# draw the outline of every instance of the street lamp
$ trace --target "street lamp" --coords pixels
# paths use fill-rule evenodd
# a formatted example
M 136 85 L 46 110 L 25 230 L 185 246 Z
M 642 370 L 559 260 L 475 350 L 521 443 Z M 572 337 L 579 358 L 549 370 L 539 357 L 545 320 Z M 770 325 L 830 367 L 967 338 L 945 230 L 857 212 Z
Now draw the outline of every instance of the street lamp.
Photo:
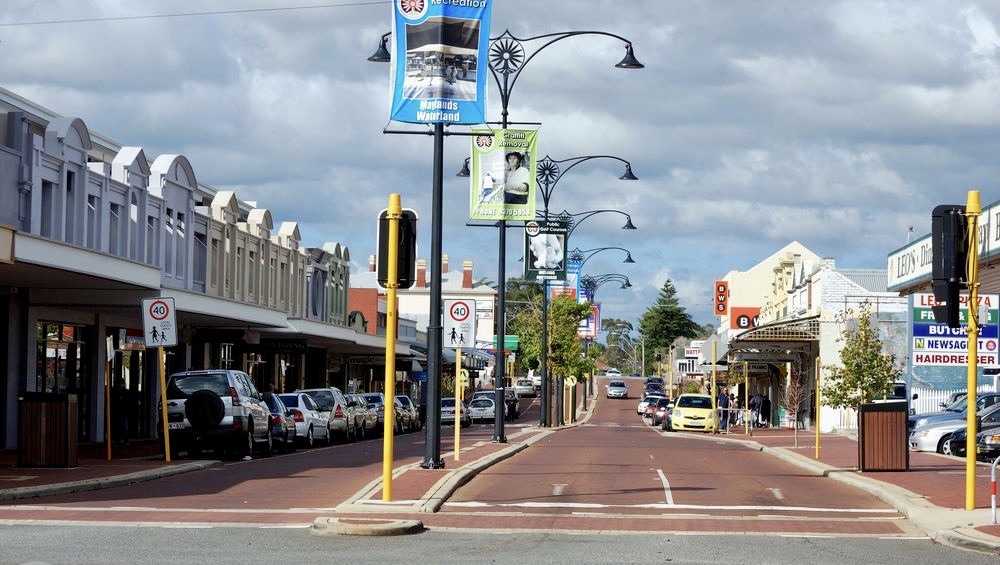
M 635 58 L 631 41 L 623 37 L 603 31 L 571 31 L 546 34 L 525 38 L 516 37 L 507 29 L 501 35 L 490 40 L 489 59 L 489 70 L 499 90 L 501 105 L 501 128 L 507 129 L 509 122 L 508 108 L 511 94 L 521 72 L 536 55 L 547 47 L 561 40 L 582 35 L 601 35 L 617 39 L 625 43 L 626 51 L 624 58 L 614 66 L 618 68 L 631 69 L 640 69 L 645 67 Z M 502 344 L 505 334 L 505 303 L 506 271 L 505 266 L 506 244 L 506 220 L 499 220 L 498 265 L 498 290 L 496 332 L 498 345 L 496 350 L 498 370 L 496 384 L 502 386 L 504 382 L 504 364 Z M 495 419 L 493 443 L 506 443 L 502 413 L 498 410 Z M 498 385 L 495 400 L 498 406 L 503 402 L 503 395 Z M 526 50 L 526 45 L 535 42 L 542 42 L 537 48 Z M 544 366 L 542 370 L 543 386 L 547 381 Z M 546 397 L 543 389 L 543 415 Z M 629 166 L 626 170 L 626 176 L 631 173 Z
M 626 252 L 626 257 L 622 263 L 631 264 L 635 263 L 629 250 L 621 247 L 613 246 L 607 246 L 598 248 L 583 250 L 575 248 L 568 253 L 568 259 L 570 262 L 579 263 L 580 270 L 590 258 L 599 253 L 608 250 L 618 250 Z
M 597 159 L 610 159 L 622 162 L 626 168 L 619 180 L 638 180 L 632 171 L 630 162 L 617 156 L 609 155 L 591 155 L 579 156 L 566 159 L 553 159 L 548 154 L 537 163 L 536 172 L 537 185 L 543 201 L 543 219 L 548 222 L 549 216 L 549 203 L 552 195 L 561 178 L 574 167 L 582 163 Z M 549 425 L 551 385 L 547 369 L 548 347 L 548 330 L 547 326 L 549 301 L 548 279 L 544 279 L 543 284 L 543 292 L 542 317 L 540 370 L 542 375 L 542 397 L 540 417 L 540 425 L 544 427 Z M 566 223 L 568 228 L 572 226 L 572 219 Z M 572 229 L 568 230 L 567 237 L 572 233 Z
M 581 278 L 581 287 L 585 288 L 589 293 L 592 301 L 597 289 L 610 282 L 617 282 L 621 283 L 621 289 L 631 288 L 631 284 L 627 276 L 619 273 L 608 273 L 595 276 L 586 275 Z

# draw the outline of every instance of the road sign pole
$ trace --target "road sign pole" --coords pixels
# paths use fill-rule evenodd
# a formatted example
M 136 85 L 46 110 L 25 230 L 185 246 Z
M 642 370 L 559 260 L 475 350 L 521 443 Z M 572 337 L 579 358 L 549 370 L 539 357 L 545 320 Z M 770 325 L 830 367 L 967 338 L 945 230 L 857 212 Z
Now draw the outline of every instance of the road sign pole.
M 166 386 L 165 365 L 165 354 L 163 346 L 157 348 L 158 354 L 158 366 L 161 402 L 161 414 L 163 425 L 164 452 L 165 462 L 171 462 L 171 455 L 169 429 Z
M 454 450 L 454 460 L 459 462 L 460 456 L 460 431 L 461 397 L 462 381 L 461 377 L 462 357 L 460 348 L 455 348 L 456 359 L 455 370 L 455 383 L 454 387 L 455 391 Z
M 975 438 L 977 412 L 972 408 L 976 405 L 978 339 L 979 330 L 978 309 L 978 221 L 981 210 L 979 191 L 968 191 L 966 211 L 968 231 L 967 277 L 970 294 L 967 312 L 968 329 L 967 396 L 967 414 L 966 427 L 968 431 L 966 441 L 966 510 L 975 510 L 976 448 Z

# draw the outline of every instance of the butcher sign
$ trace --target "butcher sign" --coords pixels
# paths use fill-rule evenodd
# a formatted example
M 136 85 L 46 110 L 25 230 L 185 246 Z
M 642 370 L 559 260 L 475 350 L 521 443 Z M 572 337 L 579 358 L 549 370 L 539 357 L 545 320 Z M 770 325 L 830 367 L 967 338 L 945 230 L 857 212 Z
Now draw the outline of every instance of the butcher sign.
M 170 297 L 147 298 L 142 300 L 142 313 L 144 329 L 144 343 L 146 347 L 171 347 L 177 345 L 174 299 Z
M 444 300 L 445 314 L 443 328 L 443 347 L 457 349 L 471 348 L 475 346 L 476 318 L 476 300 L 456 299 Z

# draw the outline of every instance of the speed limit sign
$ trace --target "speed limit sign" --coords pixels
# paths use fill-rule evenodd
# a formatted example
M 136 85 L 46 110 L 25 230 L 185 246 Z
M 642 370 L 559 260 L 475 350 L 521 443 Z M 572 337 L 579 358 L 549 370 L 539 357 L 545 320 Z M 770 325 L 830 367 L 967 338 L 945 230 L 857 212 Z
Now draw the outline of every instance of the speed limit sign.
M 476 305 L 475 300 L 453 299 L 444 301 L 445 314 L 443 328 L 443 343 L 444 347 L 460 349 L 474 347 L 476 316 Z
M 170 297 L 142 299 L 142 313 L 144 329 L 144 342 L 146 347 L 171 347 L 176 345 L 176 326 L 174 306 L 174 299 Z

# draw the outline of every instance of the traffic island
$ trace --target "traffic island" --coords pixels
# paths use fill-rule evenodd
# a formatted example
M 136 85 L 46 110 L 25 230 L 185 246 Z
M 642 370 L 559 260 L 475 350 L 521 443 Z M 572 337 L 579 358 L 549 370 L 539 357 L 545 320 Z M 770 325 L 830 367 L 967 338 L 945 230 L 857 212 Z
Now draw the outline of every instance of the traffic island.
M 386 536 L 404 535 L 422 532 L 425 528 L 422 522 L 417 520 L 401 520 L 370 518 L 337 518 L 319 517 L 312 523 L 311 533 L 318 535 Z

